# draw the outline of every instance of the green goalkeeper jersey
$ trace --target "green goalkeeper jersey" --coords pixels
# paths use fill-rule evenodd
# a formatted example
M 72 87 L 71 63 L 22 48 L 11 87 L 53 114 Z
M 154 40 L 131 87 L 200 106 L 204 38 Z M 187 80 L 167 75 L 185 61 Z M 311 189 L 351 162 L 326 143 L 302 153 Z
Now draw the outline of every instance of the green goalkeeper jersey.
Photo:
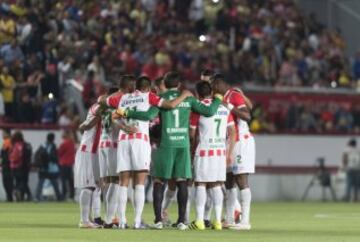
M 218 108 L 221 103 L 220 100 L 215 98 L 211 105 L 208 106 L 203 104 L 197 99 L 194 97 L 188 97 L 174 109 L 164 109 L 155 107 L 151 107 L 148 111 L 144 112 L 129 110 L 127 114 L 128 118 L 138 119 L 143 120 L 147 120 L 152 119 L 157 116 L 160 111 L 161 129 L 161 139 L 160 146 L 165 147 L 190 147 L 189 134 L 189 125 L 190 113 L 195 112 L 208 117 L 214 115 Z M 176 90 L 168 90 L 168 91 L 160 95 L 163 99 L 168 100 L 172 100 L 176 98 L 182 94 Z

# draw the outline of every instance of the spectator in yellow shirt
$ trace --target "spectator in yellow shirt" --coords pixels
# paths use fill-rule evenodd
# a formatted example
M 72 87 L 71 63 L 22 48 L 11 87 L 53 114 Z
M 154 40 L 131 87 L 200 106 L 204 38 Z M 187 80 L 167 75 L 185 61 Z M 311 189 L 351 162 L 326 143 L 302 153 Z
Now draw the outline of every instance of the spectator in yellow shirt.
M 7 14 L 6 15 L 5 13 L 0 15 L 0 45 L 2 45 L 6 43 L 10 43 L 12 39 L 14 39 L 15 38 L 16 24 L 12 18 Z
M 9 70 L 7 66 L 3 67 L 2 71 L 0 75 L 0 85 L 5 107 L 5 116 L 8 118 L 12 118 L 13 111 L 14 95 L 15 84 L 16 85 L 14 78 L 9 74 Z

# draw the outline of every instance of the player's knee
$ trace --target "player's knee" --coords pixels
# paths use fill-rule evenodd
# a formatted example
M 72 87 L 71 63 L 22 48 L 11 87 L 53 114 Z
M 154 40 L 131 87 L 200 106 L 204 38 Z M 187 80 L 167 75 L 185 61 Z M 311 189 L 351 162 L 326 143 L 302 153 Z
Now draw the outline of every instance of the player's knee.
M 170 180 L 167 182 L 168 188 L 169 190 L 174 191 L 176 190 L 176 181 L 174 180 Z
M 155 184 L 159 184 L 164 185 L 165 181 L 162 179 L 158 178 L 154 178 L 153 184 L 154 183 Z
M 227 173 L 226 177 L 225 188 L 229 190 L 230 189 L 232 189 L 235 185 L 234 179 L 232 173 Z
M 242 175 L 238 175 L 236 178 L 236 182 L 240 190 L 245 189 L 249 187 L 248 179 L 248 175 L 246 174 L 240 174 Z

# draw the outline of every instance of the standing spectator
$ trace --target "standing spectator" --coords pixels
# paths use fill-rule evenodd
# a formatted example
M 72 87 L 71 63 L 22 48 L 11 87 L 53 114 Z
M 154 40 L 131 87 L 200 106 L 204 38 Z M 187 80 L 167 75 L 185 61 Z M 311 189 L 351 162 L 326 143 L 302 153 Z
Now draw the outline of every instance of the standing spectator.
M 82 94 L 82 95 L 84 102 L 85 107 L 88 108 L 91 106 L 94 101 L 95 96 L 96 98 L 94 83 L 94 75 L 95 77 L 94 71 L 89 71 L 88 70 L 86 79 L 84 83 L 84 88 Z
M 343 158 L 342 162 L 343 168 L 346 172 L 347 176 L 346 183 L 346 193 L 344 199 L 346 201 L 351 201 L 351 194 L 354 189 L 354 199 L 357 200 L 358 198 L 358 193 L 360 178 L 360 154 L 358 149 L 357 148 L 357 143 L 355 139 L 351 139 L 348 144 L 343 154 Z
M 66 127 L 71 125 L 72 123 L 72 115 L 73 117 L 71 110 L 66 106 L 62 106 L 59 113 L 58 125 L 61 127 Z
M 47 135 L 47 139 L 45 145 L 39 148 L 43 151 L 41 151 L 44 161 L 41 162 L 41 166 L 39 168 L 39 180 L 36 191 L 36 197 L 38 201 L 42 201 L 43 199 L 42 195 L 42 191 L 45 179 L 49 179 L 54 189 L 57 201 L 61 200 L 60 194 L 58 180 L 59 171 L 57 154 L 56 145 L 54 144 L 55 136 L 52 132 Z
M 21 193 L 22 194 L 25 186 L 24 181 L 24 176 L 22 167 L 23 165 L 23 159 L 24 141 L 22 133 L 19 131 L 15 131 L 11 138 L 11 147 L 9 155 L 10 167 L 13 178 L 14 176 L 15 186 L 15 196 L 17 201 L 21 201 L 22 199 Z
M 360 51 L 357 51 L 354 62 L 352 67 L 354 79 L 357 80 L 359 80 L 360 78 Z
M 4 60 L 6 65 L 10 66 L 15 64 L 16 65 L 17 65 L 24 60 L 24 55 L 18 44 L 17 40 L 15 39 L 14 39 L 11 41 L 12 42 L 1 47 L 0 51 L 0 55 L 2 56 Z
M 92 71 L 94 72 L 95 80 L 97 80 L 100 84 L 104 84 L 106 80 L 105 79 L 105 72 L 103 66 L 101 64 L 98 56 L 94 56 L 91 63 L 88 65 L 87 70 L 88 71 Z
M 73 67 L 74 59 L 68 56 L 64 60 L 59 62 L 57 66 L 58 69 L 59 83 L 60 88 L 63 88 L 68 80 L 72 78 L 73 72 Z
M 57 152 L 58 152 L 60 170 L 60 174 L 62 185 L 62 199 L 66 200 L 67 190 L 67 184 L 69 188 L 69 199 L 73 200 L 74 198 L 74 192 L 73 171 L 73 167 L 75 159 L 75 153 L 76 151 L 74 142 L 69 131 L 64 131 L 63 136 L 63 140 L 59 147 Z
M 0 45 L 2 45 L 6 43 L 9 43 L 13 38 L 16 31 L 16 24 L 12 18 L 10 17 L 10 13 L 5 11 L 2 11 L 0 16 Z
M 7 201 L 12 203 L 13 199 L 13 195 L 12 197 L 13 191 L 13 179 L 10 167 L 9 155 L 11 148 L 11 139 L 10 132 L 6 130 L 2 130 L 3 138 L 3 144 L 1 150 L 1 160 L 2 174 L 2 178 L 4 189 L 6 193 Z
M 31 168 L 32 158 L 32 145 L 24 140 L 23 155 L 22 171 L 23 177 L 23 185 L 24 185 L 22 193 L 22 198 L 24 198 L 26 194 L 26 199 L 27 201 L 31 201 L 32 199 L 32 195 L 29 186 L 29 177 Z
M 13 77 L 9 74 L 9 70 L 8 67 L 4 66 L 0 75 L 0 82 L 2 90 L 2 94 L 4 102 L 5 109 L 5 113 L 6 117 L 11 118 L 13 117 L 13 109 L 14 97 L 15 81 Z
M 57 103 L 52 93 L 51 93 L 47 96 L 49 97 L 44 97 L 43 107 L 42 108 L 42 113 L 41 122 L 44 124 L 54 124 L 56 123 L 57 111 Z

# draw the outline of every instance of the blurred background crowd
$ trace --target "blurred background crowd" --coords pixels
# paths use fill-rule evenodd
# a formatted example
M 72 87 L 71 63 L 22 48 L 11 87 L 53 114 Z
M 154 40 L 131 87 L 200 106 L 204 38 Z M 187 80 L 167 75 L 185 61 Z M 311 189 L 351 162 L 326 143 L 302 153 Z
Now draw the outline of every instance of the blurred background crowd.
M 60 1 L 16 0 L 3 0 L 0 7 L 0 87 L 2 96 L 0 106 L 3 122 L 58 124 L 62 126 L 76 125 L 79 121 L 77 106 L 69 104 L 67 86 L 74 85 L 81 91 L 85 109 L 124 73 L 149 76 L 152 80 L 170 70 L 178 70 L 189 84 L 198 80 L 201 70 L 208 69 L 222 73 L 235 85 L 279 88 L 284 87 L 307 87 L 315 90 L 325 87 L 354 89 L 358 86 L 360 78 L 360 52 L 349 58 L 344 53 L 346 44 L 339 30 L 330 30 L 318 22 L 315 15 L 305 15 L 293 0 L 235 0 L 229 1 L 207 0 L 141 0 L 121 1 L 117 0 L 101 1 L 69 0 Z M 359 130 L 359 105 L 344 108 L 338 104 L 324 109 L 315 109 L 310 105 L 292 103 L 279 112 L 278 117 L 269 114 L 267 108 L 260 101 L 254 111 L 254 118 L 251 125 L 254 132 L 308 131 L 315 132 L 355 132 Z

